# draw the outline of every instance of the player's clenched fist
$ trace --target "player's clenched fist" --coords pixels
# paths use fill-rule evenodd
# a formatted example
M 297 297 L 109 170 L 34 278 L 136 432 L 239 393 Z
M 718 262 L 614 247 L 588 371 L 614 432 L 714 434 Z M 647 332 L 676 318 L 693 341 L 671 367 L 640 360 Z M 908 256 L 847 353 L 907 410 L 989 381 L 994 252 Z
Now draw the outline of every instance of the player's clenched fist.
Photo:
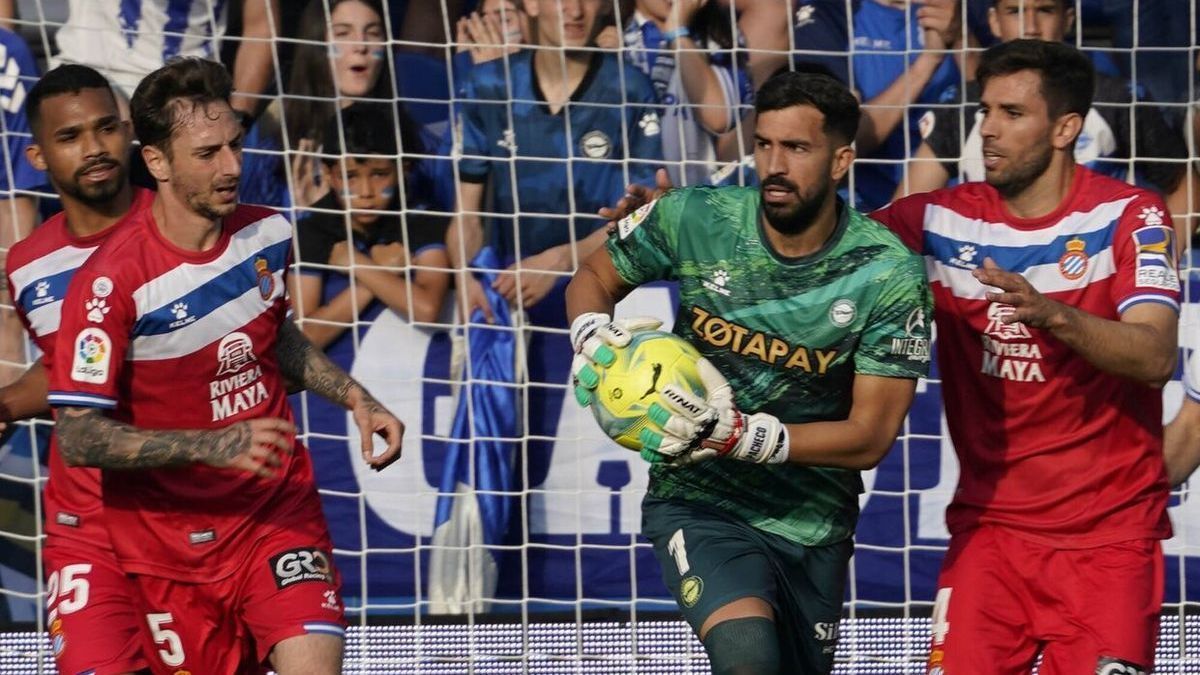
M 274 478 L 277 474 L 275 469 L 283 464 L 279 457 L 293 453 L 296 428 L 289 420 L 278 418 L 260 418 L 237 423 L 219 432 L 210 453 L 201 459 L 203 463 L 214 467 L 240 469 L 267 478 Z
M 655 428 L 643 432 L 643 457 L 652 462 L 665 462 L 682 465 L 716 457 L 722 457 L 762 464 L 782 463 L 787 460 L 789 440 L 786 428 L 775 416 L 766 413 L 744 414 L 735 405 L 730 384 L 706 358 L 697 361 L 697 368 L 708 397 L 702 399 L 672 384 L 664 387 L 662 393 L 663 407 L 653 404 L 649 415 Z
M 659 328 L 663 322 L 652 317 L 637 317 L 621 320 L 614 320 L 606 313 L 589 312 L 580 315 L 572 323 L 570 330 L 570 339 L 575 355 L 572 365 L 572 374 L 576 399 L 581 406 L 588 406 L 592 401 L 592 392 L 599 383 L 599 376 L 596 369 L 610 366 L 617 359 L 614 350 L 628 346 L 634 332 Z

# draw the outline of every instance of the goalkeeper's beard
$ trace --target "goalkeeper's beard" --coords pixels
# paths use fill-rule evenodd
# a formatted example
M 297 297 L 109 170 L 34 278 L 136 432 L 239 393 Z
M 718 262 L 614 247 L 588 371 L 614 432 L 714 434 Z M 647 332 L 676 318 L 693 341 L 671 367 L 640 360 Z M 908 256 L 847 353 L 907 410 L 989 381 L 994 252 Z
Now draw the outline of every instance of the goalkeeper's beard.
M 788 206 L 777 206 L 768 203 L 765 198 L 761 199 L 764 216 L 772 228 L 784 235 L 798 235 L 811 227 L 830 189 L 830 182 L 828 176 L 822 176 L 821 181 L 806 192 L 801 190 L 797 185 L 780 176 L 771 176 L 764 180 L 760 188 L 760 196 L 767 187 L 775 186 L 787 188 L 796 194 L 797 202 Z

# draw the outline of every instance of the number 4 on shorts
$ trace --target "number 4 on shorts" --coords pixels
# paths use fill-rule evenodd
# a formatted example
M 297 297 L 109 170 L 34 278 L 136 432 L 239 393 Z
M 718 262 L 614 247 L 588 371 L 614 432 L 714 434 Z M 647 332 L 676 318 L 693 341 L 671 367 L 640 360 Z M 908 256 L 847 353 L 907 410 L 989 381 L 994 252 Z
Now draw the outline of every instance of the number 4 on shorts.
M 153 613 L 146 616 L 153 639 L 156 644 L 164 645 L 164 648 L 158 650 L 158 654 L 164 664 L 171 667 L 177 667 L 183 664 L 185 660 L 185 656 L 182 643 L 177 632 L 163 626 L 174 621 L 171 613 Z

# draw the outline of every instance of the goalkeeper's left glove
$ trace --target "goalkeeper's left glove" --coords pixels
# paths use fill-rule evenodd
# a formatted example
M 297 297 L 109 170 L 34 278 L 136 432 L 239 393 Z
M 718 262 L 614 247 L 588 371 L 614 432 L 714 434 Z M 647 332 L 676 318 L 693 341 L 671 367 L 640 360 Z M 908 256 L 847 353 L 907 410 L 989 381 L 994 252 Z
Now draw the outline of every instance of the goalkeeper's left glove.
M 570 340 L 575 354 L 572 364 L 572 375 L 576 400 L 582 406 L 587 407 L 593 400 L 592 390 L 599 384 L 599 376 L 596 369 L 607 367 L 615 361 L 615 351 L 628 345 L 634 332 L 645 330 L 654 330 L 663 325 L 661 321 L 652 317 L 638 317 L 614 320 L 607 313 L 587 312 L 576 317 L 570 328 Z
M 652 404 L 650 414 L 653 428 L 642 431 L 643 457 L 649 461 L 683 465 L 717 457 L 722 457 L 762 464 L 774 464 L 786 461 L 789 453 L 789 439 L 785 425 L 776 417 L 766 413 L 744 414 L 735 405 L 731 388 L 728 382 L 706 358 L 696 364 L 708 398 L 703 400 L 673 385 L 666 385 L 661 392 L 665 407 Z

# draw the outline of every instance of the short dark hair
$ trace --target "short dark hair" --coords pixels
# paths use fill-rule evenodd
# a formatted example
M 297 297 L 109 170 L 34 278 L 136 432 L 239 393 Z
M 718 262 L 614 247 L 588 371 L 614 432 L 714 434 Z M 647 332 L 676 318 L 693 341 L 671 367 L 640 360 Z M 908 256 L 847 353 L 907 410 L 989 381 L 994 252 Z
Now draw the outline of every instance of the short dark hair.
M 232 79 L 227 70 L 219 63 L 195 57 L 183 57 L 173 59 L 144 78 L 136 87 L 130 103 L 131 116 L 136 136 L 143 146 L 155 146 L 166 151 L 173 133 L 182 120 L 180 106 L 170 104 L 178 98 L 194 106 L 202 107 L 215 102 L 228 102 L 233 90 Z
M 323 134 L 324 140 L 322 154 L 325 163 L 334 163 L 339 155 L 377 155 L 394 157 L 398 154 L 396 138 L 399 129 L 400 144 L 404 155 L 422 153 L 420 135 L 415 122 L 401 109 L 394 111 L 392 103 L 380 103 L 360 100 L 341 110 L 330 119 Z
M 1090 60 L 1079 50 L 1065 43 L 1030 39 L 1019 39 L 993 46 L 983 53 L 976 74 L 981 91 L 985 90 L 988 81 L 992 78 L 1029 70 L 1037 71 L 1041 80 L 1041 93 L 1046 102 L 1050 117 L 1055 118 L 1068 113 L 1075 113 L 1085 117 L 1091 106 L 1095 83 L 1094 71 Z
M 767 80 L 758 91 L 755 104 L 756 114 L 783 109 L 799 105 L 808 105 L 814 107 L 824 115 L 823 131 L 845 143 L 851 143 L 856 137 L 861 114 L 859 102 L 846 86 L 833 77 L 822 73 L 780 71 Z
M 28 118 L 35 135 L 39 131 L 41 120 L 41 104 L 45 99 L 64 94 L 77 94 L 84 89 L 105 89 L 115 99 L 109 81 L 99 72 L 88 66 L 73 64 L 66 64 L 57 67 L 44 74 L 29 91 L 25 105 Z

